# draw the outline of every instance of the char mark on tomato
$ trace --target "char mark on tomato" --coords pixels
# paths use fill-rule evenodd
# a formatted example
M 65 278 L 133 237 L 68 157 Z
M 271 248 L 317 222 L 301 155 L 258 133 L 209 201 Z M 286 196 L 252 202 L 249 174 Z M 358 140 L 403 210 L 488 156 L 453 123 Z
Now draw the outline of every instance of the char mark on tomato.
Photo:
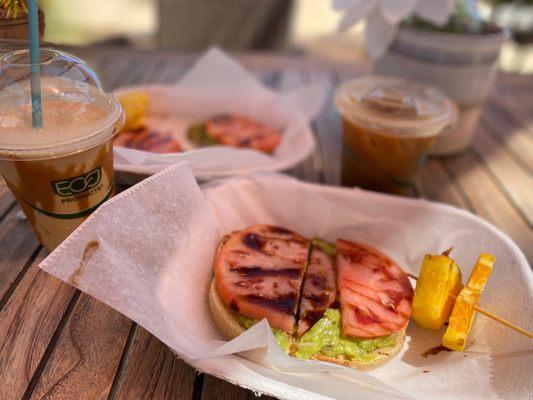
M 231 122 L 232 120 L 232 119 L 231 115 L 227 114 L 219 114 L 214 116 L 209 119 L 213 122 L 218 123 L 222 123 Z
M 253 250 L 260 251 L 263 249 L 267 241 L 260 236 L 255 233 L 252 232 L 247 234 L 243 237 L 243 243 L 249 248 Z
M 354 308 L 354 313 L 356 318 L 358 322 L 365 325 L 374 323 L 378 323 L 378 324 L 383 322 L 383 320 L 371 311 L 363 308 L 355 307 Z
M 236 272 L 242 276 L 247 278 L 262 277 L 286 277 L 294 279 L 298 279 L 302 271 L 298 268 L 267 269 L 259 266 L 240 266 L 238 267 L 230 267 L 230 272 Z
M 283 227 L 271 225 L 269 226 L 268 227 L 269 231 L 275 234 L 290 236 L 291 236 L 292 232 L 289 230 Z
M 298 297 L 296 293 L 289 293 L 282 295 L 275 295 L 272 297 L 264 297 L 260 295 L 251 294 L 244 296 L 244 300 L 245 300 L 253 304 L 256 304 L 269 309 L 286 314 L 292 317 L 295 313 L 297 304 L 296 302 Z

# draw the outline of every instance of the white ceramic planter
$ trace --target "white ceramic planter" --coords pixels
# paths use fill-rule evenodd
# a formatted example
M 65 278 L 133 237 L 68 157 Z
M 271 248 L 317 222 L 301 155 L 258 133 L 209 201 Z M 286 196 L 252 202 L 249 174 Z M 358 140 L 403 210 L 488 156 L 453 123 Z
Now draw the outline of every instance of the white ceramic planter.
M 420 31 L 411 28 L 401 27 L 390 49 L 375 65 L 375 71 L 379 74 L 396 76 L 402 78 L 434 85 L 440 88 L 456 102 L 460 110 L 458 123 L 444 132 L 434 145 L 432 154 L 450 154 L 459 152 L 467 148 L 472 141 L 481 107 L 489 92 L 495 77 L 499 53 L 506 36 L 505 32 L 496 29 L 493 33 L 475 35 Z

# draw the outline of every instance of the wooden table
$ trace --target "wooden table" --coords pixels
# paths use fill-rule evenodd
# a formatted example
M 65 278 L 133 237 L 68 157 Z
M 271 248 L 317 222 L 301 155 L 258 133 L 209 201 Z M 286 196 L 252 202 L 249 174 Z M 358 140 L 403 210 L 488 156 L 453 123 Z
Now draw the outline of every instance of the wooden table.
M 89 399 L 111 398 L 136 399 L 152 398 L 193 399 L 239 399 L 254 398 L 253 393 L 196 371 L 176 357 L 168 348 L 132 321 L 110 308 L 39 270 L 37 266 L 46 254 L 37 241 L 4 184 L 0 181 L 0 399 L 36 398 Z M 532 263 L 533 259 L 533 77 L 500 75 L 489 99 L 484 108 L 474 145 L 465 153 L 454 157 L 430 159 L 420 172 L 412 195 L 443 202 L 467 209 L 493 223 L 513 238 Z M 263 55 L 242 55 L 240 60 L 265 83 L 280 90 L 289 90 L 304 84 L 316 82 L 328 85 L 330 99 L 314 125 L 318 145 L 316 151 L 306 162 L 288 172 L 302 179 L 329 184 L 339 184 L 341 135 L 339 119 L 331 102 L 331 94 L 341 81 L 366 72 L 367 66 L 334 65 L 301 57 L 292 58 Z M 156 82 L 174 82 L 194 60 L 195 56 L 161 52 L 147 52 L 112 49 L 91 49 L 77 52 L 95 68 L 108 90 L 124 85 Z

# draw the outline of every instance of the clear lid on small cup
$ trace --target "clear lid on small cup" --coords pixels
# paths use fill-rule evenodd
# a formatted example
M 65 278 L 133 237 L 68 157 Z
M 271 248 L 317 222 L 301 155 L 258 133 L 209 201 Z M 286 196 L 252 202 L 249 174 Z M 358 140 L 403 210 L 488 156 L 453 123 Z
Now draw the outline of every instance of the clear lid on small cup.
M 424 137 L 437 135 L 447 127 L 455 123 L 457 116 L 457 108 L 453 102 L 437 88 L 401 79 L 381 76 L 368 76 L 344 83 L 337 90 L 335 96 L 335 102 L 340 112 L 346 120 L 358 126 L 380 132 L 387 135 L 396 135 L 400 137 Z

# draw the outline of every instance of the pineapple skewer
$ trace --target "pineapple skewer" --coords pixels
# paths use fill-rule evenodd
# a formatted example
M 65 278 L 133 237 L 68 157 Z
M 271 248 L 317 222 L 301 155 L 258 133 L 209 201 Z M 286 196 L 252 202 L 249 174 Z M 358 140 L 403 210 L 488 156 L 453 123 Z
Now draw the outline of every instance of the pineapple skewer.
M 419 278 L 409 273 L 409 277 L 419 280 L 413 301 L 413 319 L 422 327 L 432 329 L 439 329 L 448 318 L 449 324 L 443 339 L 443 345 L 452 349 L 462 351 L 469 333 L 475 310 L 532 339 L 532 333 L 509 322 L 477 306 L 477 304 L 492 269 L 494 257 L 489 254 L 481 254 L 465 286 L 461 286 L 461 275 L 459 267 L 449 256 L 450 249 L 440 255 L 425 255 Z

